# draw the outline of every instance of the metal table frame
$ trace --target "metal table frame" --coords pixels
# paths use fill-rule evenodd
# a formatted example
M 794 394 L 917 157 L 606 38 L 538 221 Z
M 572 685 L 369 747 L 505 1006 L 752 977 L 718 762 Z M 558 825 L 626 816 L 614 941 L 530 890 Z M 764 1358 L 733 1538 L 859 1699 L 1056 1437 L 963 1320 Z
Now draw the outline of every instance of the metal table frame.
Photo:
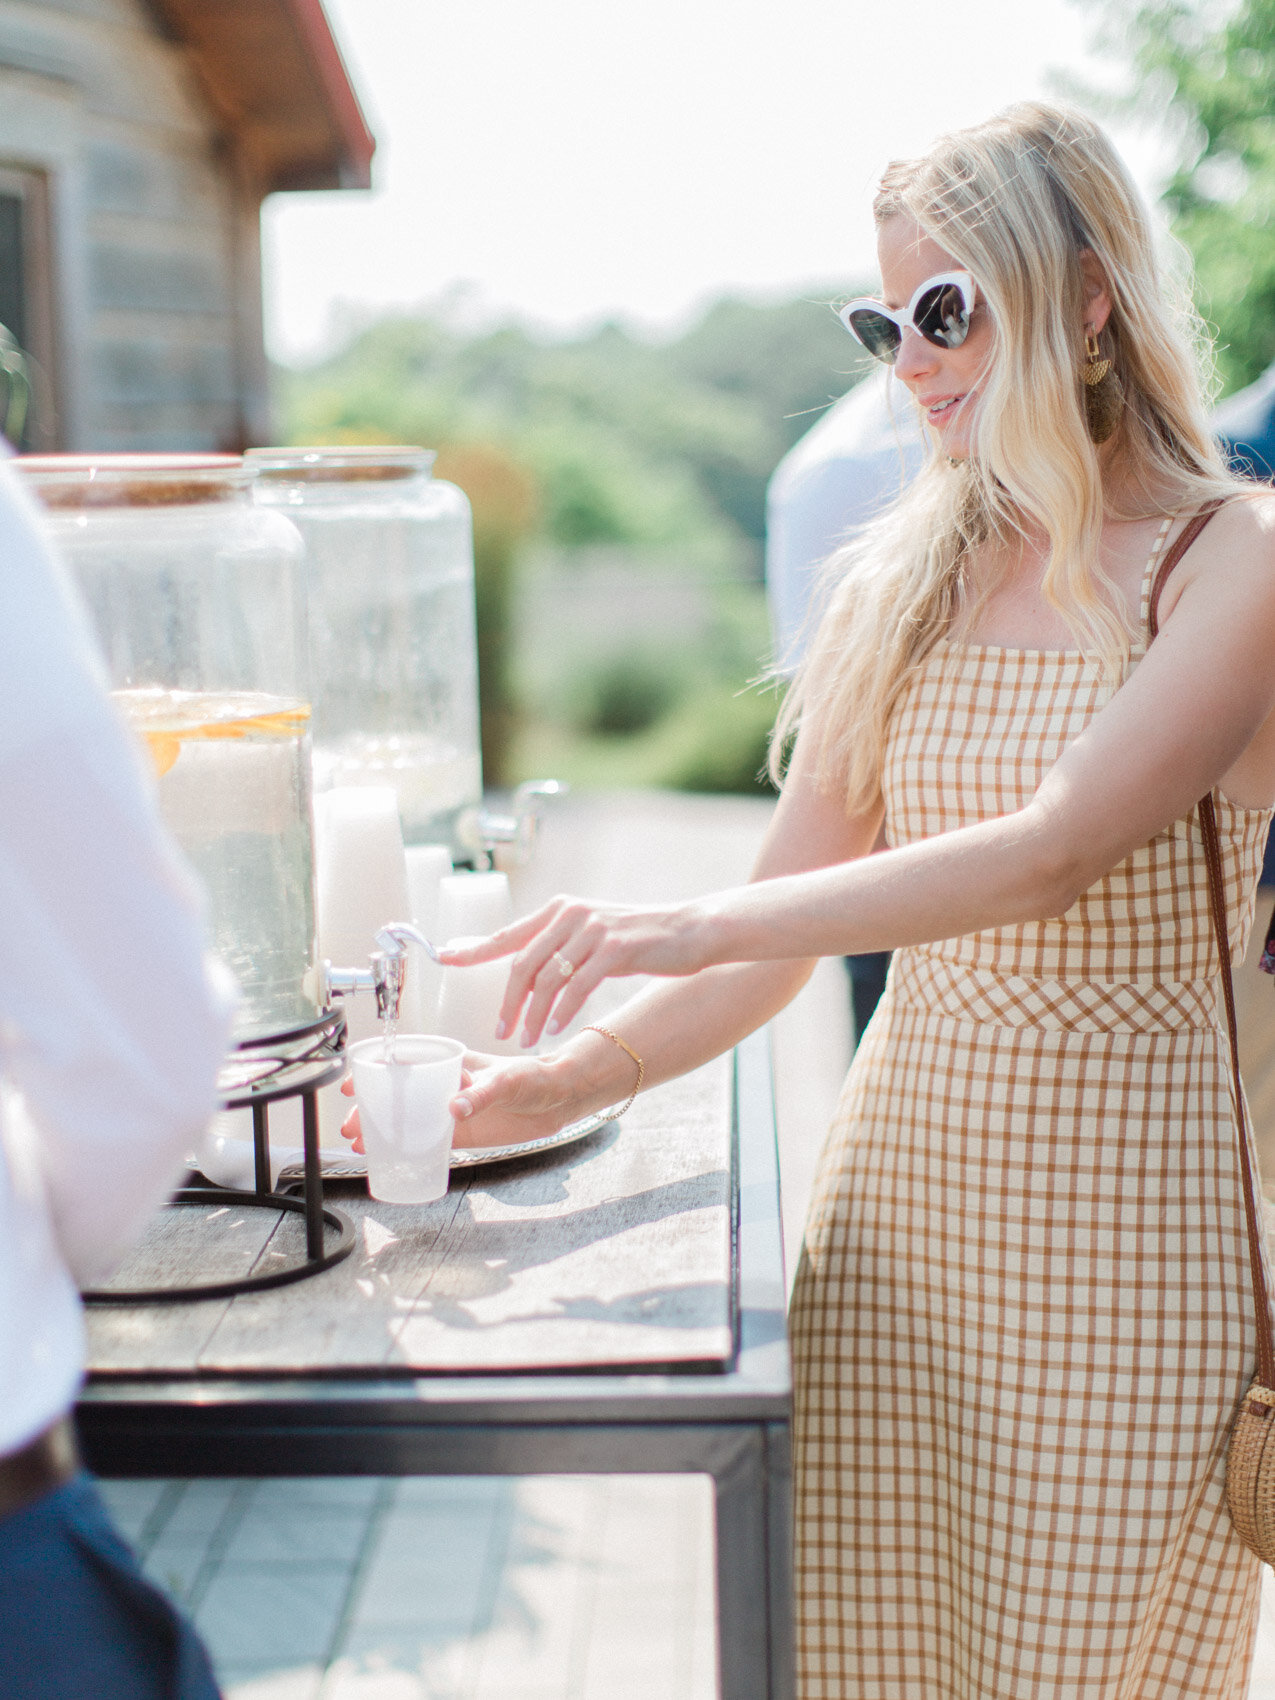
M 238 1042 L 223 1065 L 221 1110 L 251 1109 L 253 1127 L 255 1187 L 251 1190 L 204 1184 L 183 1186 L 169 1201 L 172 1206 L 218 1204 L 292 1212 L 305 1217 L 306 1253 L 304 1261 L 281 1270 L 189 1286 L 83 1289 L 80 1296 L 86 1304 L 109 1305 L 177 1304 L 265 1291 L 317 1275 L 345 1259 L 354 1250 L 353 1226 L 342 1213 L 324 1205 L 316 1093 L 324 1086 L 339 1081 L 345 1073 L 346 1016 L 340 1003 L 304 1024 Z M 269 1148 L 269 1109 L 272 1104 L 295 1097 L 301 1098 L 303 1130 L 303 1198 L 278 1194 L 272 1187 Z M 246 1071 L 241 1085 L 225 1084 L 238 1067 Z M 336 1231 L 335 1244 L 325 1238 L 325 1224 Z
M 775 1119 L 767 1033 L 763 1029 L 735 1053 L 734 1116 L 736 1354 L 724 1373 L 558 1373 L 380 1378 L 222 1376 L 180 1380 L 93 1380 L 77 1407 L 81 1438 L 89 1467 L 106 1477 L 640 1473 L 708 1473 L 715 1486 L 719 1665 L 722 1700 L 791 1700 L 794 1685 L 792 1648 L 790 1383 Z

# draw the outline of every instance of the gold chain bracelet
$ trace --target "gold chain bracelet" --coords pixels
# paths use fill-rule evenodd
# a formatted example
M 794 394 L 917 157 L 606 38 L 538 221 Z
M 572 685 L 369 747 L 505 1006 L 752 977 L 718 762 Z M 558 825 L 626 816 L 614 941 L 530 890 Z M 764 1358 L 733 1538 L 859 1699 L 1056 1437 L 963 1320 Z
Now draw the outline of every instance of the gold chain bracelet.
M 629 1110 L 642 1086 L 644 1077 L 644 1062 L 631 1047 L 615 1033 L 607 1028 L 596 1024 L 589 1024 L 582 1031 L 593 1031 L 607 1038 L 624 1051 L 637 1066 L 637 1078 L 634 1087 L 627 1100 L 618 1108 L 612 1110 L 600 1119 L 605 1121 L 616 1120 Z

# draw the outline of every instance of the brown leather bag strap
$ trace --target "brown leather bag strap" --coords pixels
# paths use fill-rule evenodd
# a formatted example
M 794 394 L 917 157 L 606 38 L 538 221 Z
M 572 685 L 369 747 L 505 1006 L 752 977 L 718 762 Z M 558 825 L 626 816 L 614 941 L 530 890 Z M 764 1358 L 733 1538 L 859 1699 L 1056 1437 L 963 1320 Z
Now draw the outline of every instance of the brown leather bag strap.
M 1166 553 L 1156 574 L 1150 596 L 1148 618 L 1149 636 L 1152 641 L 1158 633 L 1158 605 L 1163 587 L 1169 576 L 1201 532 L 1223 505 L 1223 501 L 1219 499 L 1208 504 L 1190 519 Z
M 1221 963 L 1221 975 L 1231 1055 L 1235 1108 L 1248 1238 L 1249 1261 L 1258 1335 L 1257 1377 L 1265 1387 L 1275 1389 L 1275 1347 L 1263 1251 L 1264 1227 L 1250 1151 L 1244 1094 L 1240 1072 L 1238 1034 L 1220 847 L 1212 793 L 1201 799 L 1197 807 L 1209 876 L 1212 917 Z
M 1238 1036 L 1224 879 L 1213 791 L 1208 792 L 1196 806 L 1209 881 L 1210 908 L 1218 954 L 1231 1057 L 1234 1100 L 1247 1231 L 1250 1273 L 1258 1335 L 1257 1380 L 1275 1390 L 1275 1343 L 1263 1251 L 1264 1231 L 1251 1155 L 1244 1095 L 1240 1071 Z M 1198 512 L 1181 532 L 1156 573 L 1149 605 L 1149 635 L 1153 641 L 1158 631 L 1158 603 L 1163 584 L 1223 502 L 1217 500 Z

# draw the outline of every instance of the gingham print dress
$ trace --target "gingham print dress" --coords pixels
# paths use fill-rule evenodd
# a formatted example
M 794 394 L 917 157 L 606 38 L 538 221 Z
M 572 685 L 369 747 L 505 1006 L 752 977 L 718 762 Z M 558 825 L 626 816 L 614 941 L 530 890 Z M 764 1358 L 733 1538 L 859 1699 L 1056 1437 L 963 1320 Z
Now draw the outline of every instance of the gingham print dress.
M 800 1700 L 1244 1700 L 1260 1572 L 1231 1529 L 1223 1493 L 1226 1433 L 1256 1357 L 1226 1037 L 1218 1025 L 1206 868 L 1195 817 L 1175 823 L 1092 887 L 1061 919 L 994 929 L 896 953 L 885 996 L 856 1054 L 820 1166 L 792 1308 L 797 1411 L 797 1555 Z M 884 772 L 888 840 L 898 846 L 1018 809 L 1110 694 L 1081 653 L 947 643 L 931 655 L 892 722 Z M 1270 813 L 1218 801 L 1234 954 L 1243 954 Z

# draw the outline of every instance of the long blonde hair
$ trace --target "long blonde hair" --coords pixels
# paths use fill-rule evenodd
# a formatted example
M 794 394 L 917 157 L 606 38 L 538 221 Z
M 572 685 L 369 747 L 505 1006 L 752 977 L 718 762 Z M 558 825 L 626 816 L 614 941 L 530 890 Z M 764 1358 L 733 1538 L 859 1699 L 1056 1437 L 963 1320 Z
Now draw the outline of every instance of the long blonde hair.
M 906 215 L 971 273 L 990 311 L 993 334 L 968 461 L 953 465 L 935 448 L 908 490 L 827 563 L 833 588 L 826 613 L 779 716 L 770 759 L 777 779 L 787 740 L 811 709 L 818 709 L 817 778 L 822 788 L 844 795 L 848 808 L 870 807 L 878 792 L 886 732 L 892 710 L 916 669 L 951 625 L 967 553 L 981 542 L 1033 529 L 1049 538 L 1051 553 L 1043 581 L 1044 595 L 1113 681 L 1124 667 L 1129 641 L 1097 557 L 1104 512 L 1112 512 L 1085 417 L 1082 380 L 1083 250 L 1091 250 L 1102 268 L 1113 309 L 1099 341 L 1124 392 L 1114 445 L 1126 489 L 1142 495 L 1141 517 L 1202 501 L 1236 487 L 1208 428 L 1205 408 L 1212 350 L 1185 288 L 1167 288 L 1156 263 L 1147 213 L 1124 166 L 1101 128 L 1077 110 L 1026 102 L 983 124 L 942 138 L 926 156 L 888 166 L 873 207 L 878 223 Z

